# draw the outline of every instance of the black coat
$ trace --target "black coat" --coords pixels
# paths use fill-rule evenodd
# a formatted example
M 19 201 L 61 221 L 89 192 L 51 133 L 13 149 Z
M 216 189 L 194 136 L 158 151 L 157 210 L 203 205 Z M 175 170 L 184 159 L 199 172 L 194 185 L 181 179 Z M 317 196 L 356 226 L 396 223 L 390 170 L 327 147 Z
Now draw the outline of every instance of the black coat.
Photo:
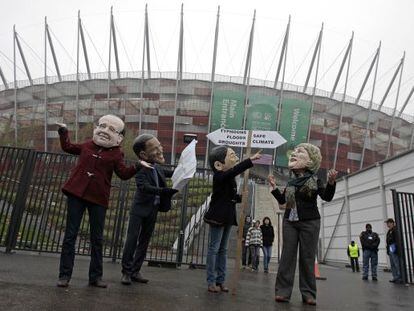
M 361 231 L 360 238 L 361 246 L 363 250 L 367 250 L 378 251 L 378 247 L 380 243 L 380 239 L 377 233 L 376 232 L 372 232 L 364 231 L 362 233 Z
M 204 217 L 205 222 L 215 226 L 233 225 L 237 226 L 236 213 L 236 203 L 241 203 L 241 196 L 237 194 L 237 187 L 235 177 L 254 165 L 249 158 L 236 165 L 232 168 L 224 172 L 220 171 L 215 172 L 213 178 L 213 190 L 209 208 Z
M 325 188 L 322 181 L 319 178 L 317 181 L 318 190 L 312 191 L 310 197 L 307 192 L 302 192 L 300 188 L 295 191 L 295 198 L 296 204 L 299 220 L 308 220 L 319 219 L 320 217 L 317 204 L 317 196 L 319 195 L 321 199 L 328 202 L 332 200 L 334 196 L 336 187 L 336 182 L 331 186 L 328 182 Z M 284 190 L 282 194 L 277 188 L 270 193 L 275 197 L 279 204 L 285 204 L 286 200 L 285 196 L 286 188 Z M 289 218 L 290 209 L 286 209 L 284 216 L 284 218 Z
M 386 235 L 386 246 L 387 254 L 389 254 L 389 248 L 391 244 L 396 244 L 396 252 L 399 256 L 400 254 L 400 246 L 398 234 L 396 226 L 391 229 L 389 229 Z
M 158 174 L 158 186 L 157 188 L 152 169 L 144 167 L 140 169 L 136 175 L 136 181 L 137 189 L 135 193 L 133 204 L 131 210 L 131 214 L 143 217 L 147 217 L 152 214 L 157 213 L 159 209 L 166 210 L 170 209 L 171 205 L 171 197 L 162 195 L 162 188 L 166 187 L 165 177 L 172 177 L 173 172 L 169 170 L 156 166 L 155 168 Z M 160 205 L 158 206 L 154 205 L 156 195 L 160 195 Z
M 263 242 L 263 246 L 272 246 L 272 245 L 274 241 L 274 229 L 272 225 L 264 225 L 264 224 L 260 226 L 262 233 Z

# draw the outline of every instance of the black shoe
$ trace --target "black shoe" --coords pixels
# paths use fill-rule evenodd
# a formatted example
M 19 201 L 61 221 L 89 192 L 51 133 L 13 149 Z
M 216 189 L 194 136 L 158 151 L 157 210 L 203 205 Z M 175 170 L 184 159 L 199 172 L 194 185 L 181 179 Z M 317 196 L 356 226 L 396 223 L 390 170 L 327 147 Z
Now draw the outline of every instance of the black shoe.
M 136 273 L 131 276 L 131 280 L 135 282 L 142 283 L 146 284 L 147 282 L 148 284 L 149 280 L 142 277 L 142 275 L 138 272 Z
M 101 288 L 107 288 L 107 283 L 104 282 L 100 279 L 93 281 L 89 281 L 89 286 Z
M 362 280 L 367 281 L 368 279 L 368 277 L 362 277 Z
M 394 283 L 397 281 L 395 280 L 389 280 L 389 282 Z
M 372 281 L 378 281 L 377 277 L 372 277 Z
M 121 278 L 121 283 L 124 285 L 131 285 L 132 281 L 131 283 L 131 277 L 129 275 L 125 274 L 123 274 Z
M 67 279 L 59 279 L 56 285 L 58 286 L 56 287 L 68 287 L 69 285 L 69 280 Z

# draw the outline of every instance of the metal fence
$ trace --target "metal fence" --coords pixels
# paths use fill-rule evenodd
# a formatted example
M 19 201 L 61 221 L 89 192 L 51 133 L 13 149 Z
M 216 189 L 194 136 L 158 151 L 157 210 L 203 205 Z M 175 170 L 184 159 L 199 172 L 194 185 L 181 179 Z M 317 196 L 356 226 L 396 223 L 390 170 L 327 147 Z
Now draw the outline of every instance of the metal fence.
M 397 226 L 400 243 L 400 262 L 402 277 L 404 282 L 414 284 L 414 251 L 413 247 L 414 237 L 414 193 L 398 192 L 396 190 L 392 190 L 394 212 L 396 225 Z
M 40 152 L 28 149 L 9 147 L 0 147 L 0 247 L 5 247 L 7 253 L 13 250 L 25 250 L 41 252 L 60 253 L 66 224 L 66 199 L 61 189 L 76 161 L 76 157 L 65 154 Z M 211 192 L 212 178 L 211 170 L 197 169 L 196 174 L 184 190 L 174 196 L 171 211 L 167 213 L 159 213 L 153 236 L 151 240 L 146 259 L 151 263 L 164 263 L 176 265 L 186 264 L 193 265 L 205 265 L 208 239 L 208 231 L 202 220 Z M 130 208 L 136 187 L 134 178 L 124 181 L 113 175 L 110 200 L 106 215 L 104 234 L 104 256 L 115 260 L 121 258 L 123 245 L 125 240 Z M 88 214 L 85 213 L 80 228 L 76 245 L 76 255 L 90 255 L 90 247 Z

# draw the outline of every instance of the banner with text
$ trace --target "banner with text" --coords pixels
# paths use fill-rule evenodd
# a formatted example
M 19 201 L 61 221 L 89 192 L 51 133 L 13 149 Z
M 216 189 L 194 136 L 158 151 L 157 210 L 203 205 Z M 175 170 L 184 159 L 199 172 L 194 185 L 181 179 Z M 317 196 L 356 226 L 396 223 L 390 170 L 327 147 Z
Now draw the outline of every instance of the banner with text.
M 282 99 L 282 107 L 279 133 L 287 140 L 287 143 L 278 148 L 276 164 L 278 166 L 287 167 L 288 161 L 288 157 L 296 145 L 307 141 L 307 136 L 310 123 L 311 103 L 308 101 L 296 99 Z
M 275 131 L 277 122 L 277 116 L 278 96 L 272 96 L 253 93 L 249 95 L 249 106 L 247 114 L 246 127 L 248 129 L 254 130 Z
M 220 128 L 242 129 L 243 124 L 244 108 L 245 96 L 244 92 L 240 91 L 228 90 L 215 90 L 214 93 L 213 101 L 211 127 L 210 132 Z

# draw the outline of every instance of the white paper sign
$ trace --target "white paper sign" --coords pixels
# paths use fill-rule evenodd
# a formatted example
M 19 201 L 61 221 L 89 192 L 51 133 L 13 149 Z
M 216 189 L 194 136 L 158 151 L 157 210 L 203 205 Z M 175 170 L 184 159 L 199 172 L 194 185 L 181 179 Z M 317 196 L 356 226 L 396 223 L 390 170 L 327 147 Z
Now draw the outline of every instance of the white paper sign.
M 277 131 L 264 131 L 254 130 L 253 132 L 252 130 L 251 147 L 253 148 L 274 149 L 283 144 L 287 142 Z
M 248 131 L 244 130 L 228 129 L 220 128 L 211 133 L 207 134 L 208 139 L 217 145 L 225 145 L 235 147 L 243 147 L 247 146 Z
M 225 145 L 235 147 L 246 147 L 248 138 L 248 131 L 246 130 L 227 129 L 221 128 L 207 135 L 208 139 L 217 145 Z M 287 142 L 277 131 L 269 131 L 253 130 L 252 133 L 251 143 L 251 147 L 255 148 L 274 149 L 283 144 Z
M 188 182 L 194 175 L 196 171 L 197 164 L 196 155 L 196 147 L 197 141 L 193 140 L 182 152 L 177 166 L 173 173 L 172 180 L 173 184 L 172 188 L 179 190 L 182 190 Z

